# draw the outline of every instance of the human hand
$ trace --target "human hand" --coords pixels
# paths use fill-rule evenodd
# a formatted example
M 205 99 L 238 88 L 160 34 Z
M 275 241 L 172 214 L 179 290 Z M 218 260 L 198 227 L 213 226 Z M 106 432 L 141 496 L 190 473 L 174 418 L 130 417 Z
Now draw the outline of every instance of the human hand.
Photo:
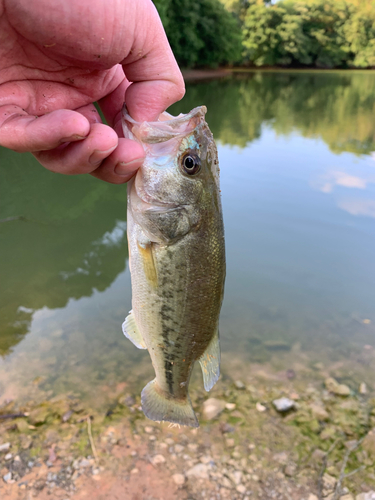
M 121 114 L 124 98 L 131 116 L 138 121 L 156 119 L 161 112 L 184 95 L 184 85 L 181 73 L 174 58 L 155 7 L 149 0 L 22 0 L 0 0 L 0 145 L 21 152 L 32 152 L 41 164 L 51 171 L 69 174 L 89 173 L 108 182 L 125 183 L 143 162 L 144 152 L 138 143 L 122 137 L 121 126 Z M 93 104 L 97 100 L 109 125 L 103 124 Z

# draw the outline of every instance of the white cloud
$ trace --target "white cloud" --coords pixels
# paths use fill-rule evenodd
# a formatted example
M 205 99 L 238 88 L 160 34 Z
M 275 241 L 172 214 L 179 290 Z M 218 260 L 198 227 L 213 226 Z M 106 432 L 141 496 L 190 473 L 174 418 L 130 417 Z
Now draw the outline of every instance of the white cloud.
M 367 184 L 375 182 L 375 178 L 366 179 L 362 177 L 350 175 L 345 172 L 337 171 L 332 171 L 323 176 L 314 183 L 314 187 L 315 187 L 320 191 L 324 193 L 331 193 L 335 186 L 339 186 L 347 188 L 362 189 L 366 189 Z
M 375 217 L 375 200 L 348 199 L 344 200 L 338 200 L 338 207 L 344 210 L 350 214 L 356 216 L 362 216 Z

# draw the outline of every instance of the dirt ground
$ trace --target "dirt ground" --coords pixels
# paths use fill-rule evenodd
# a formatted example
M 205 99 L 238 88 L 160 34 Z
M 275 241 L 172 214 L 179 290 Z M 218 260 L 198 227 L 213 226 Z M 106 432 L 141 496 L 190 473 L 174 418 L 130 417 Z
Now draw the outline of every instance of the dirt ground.
M 301 356 L 295 353 L 287 371 L 277 371 L 269 366 L 253 364 L 244 381 L 223 376 L 208 398 L 201 387 L 192 387 L 191 398 L 201 425 L 197 430 L 148 420 L 142 413 L 138 394 L 130 394 L 125 384 L 119 384 L 111 396 L 113 400 L 102 410 L 88 408 L 77 396 L 63 395 L 32 405 L 18 406 L 13 402 L 0 408 L 0 500 L 116 500 L 201 500 L 339 500 L 373 500 L 375 495 L 375 392 L 370 380 L 362 379 L 361 384 L 345 378 L 349 367 L 341 363 L 326 369 L 321 365 L 308 369 Z M 363 353 L 371 362 L 375 360 L 375 349 Z M 281 399 L 289 408 L 281 411 L 274 402 Z

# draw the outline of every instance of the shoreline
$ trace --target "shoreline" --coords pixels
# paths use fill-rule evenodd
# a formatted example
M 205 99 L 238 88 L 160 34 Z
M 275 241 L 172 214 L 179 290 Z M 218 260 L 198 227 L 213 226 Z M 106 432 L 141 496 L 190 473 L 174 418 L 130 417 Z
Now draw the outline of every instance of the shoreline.
M 197 81 L 222 78 L 228 76 L 232 74 L 231 70 L 223 68 L 219 69 L 200 69 L 202 70 L 194 69 L 181 69 L 185 81 Z
M 190 82 L 224 78 L 225 77 L 235 74 L 258 73 L 262 72 L 269 73 L 327 73 L 344 74 L 350 72 L 361 73 L 366 74 L 371 73 L 375 75 L 375 69 L 364 69 L 360 68 L 342 69 L 303 68 L 292 68 L 270 67 L 253 67 L 249 68 L 245 67 L 236 67 L 232 68 L 202 69 L 181 69 L 185 81 Z

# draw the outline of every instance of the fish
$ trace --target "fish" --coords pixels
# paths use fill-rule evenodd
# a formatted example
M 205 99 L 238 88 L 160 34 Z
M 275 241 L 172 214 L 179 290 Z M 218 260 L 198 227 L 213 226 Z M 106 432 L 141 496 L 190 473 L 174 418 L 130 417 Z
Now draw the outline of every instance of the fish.
M 219 317 L 224 292 L 225 272 L 225 247 L 217 149 L 211 132 L 205 120 L 206 106 L 200 106 L 187 113 L 175 117 L 164 111 L 156 122 L 137 122 L 130 117 L 125 106 L 122 117 L 124 137 L 138 141 L 145 149 L 145 161 L 128 184 L 127 231 L 132 292 L 132 309 L 122 325 L 123 333 L 138 349 L 148 349 L 156 377 L 146 385 L 141 394 L 142 410 L 148 419 L 195 427 L 200 427 L 189 396 L 188 387 L 194 363 L 199 361 L 202 371 L 205 390 L 210 392 L 220 375 Z

